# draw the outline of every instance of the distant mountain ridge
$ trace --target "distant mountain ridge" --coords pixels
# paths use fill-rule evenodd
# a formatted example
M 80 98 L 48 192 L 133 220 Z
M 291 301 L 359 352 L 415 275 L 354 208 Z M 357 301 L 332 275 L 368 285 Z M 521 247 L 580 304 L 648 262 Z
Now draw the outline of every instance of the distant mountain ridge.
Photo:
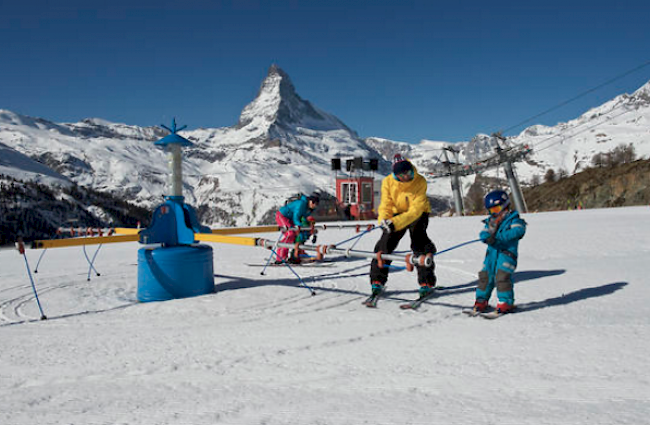
M 27 156 L 1 143 L 0 144 L 0 175 L 9 175 L 26 180 L 49 185 L 52 184 L 62 186 L 68 186 L 72 184 L 69 179 L 50 168 L 46 165 Z
M 399 152 L 411 159 L 422 174 L 432 170 L 443 160 L 441 148 L 451 145 L 447 142 L 423 140 L 417 145 L 374 137 L 363 139 L 339 119 L 300 97 L 286 72 L 272 64 L 256 97 L 244 108 L 237 123 L 230 127 L 204 128 L 180 132 L 195 145 L 183 151 L 184 195 L 187 202 L 197 207 L 201 221 L 208 226 L 242 226 L 268 222 L 274 210 L 291 194 L 319 189 L 333 194 L 334 190 L 330 159 L 334 157 L 349 158 L 357 156 L 380 159 L 380 177 L 388 173 L 393 154 Z M 98 118 L 86 119 L 77 123 L 57 123 L 0 110 L 0 141 L 9 149 L 49 167 L 53 173 L 80 185 L 107 192 L 149 209 L 159 203 L 168 190 L 169 174 L 167 154 L 152 143 L 167 133 L 158 127 L 141 127 L 109 122 Z M 535 125 L 504 141 L 504 147 L 527 144 L 534 149 L 526 162 L 516 164 L 517 173 L 524 185 L 551 168 L 572 174 L 586 168 L 595 153 L 609 151 L 621 144 L 633 143 L 640 158 L 650 156 L 650 82 L 631 95 L 623 94 L 569 122 L 550 127 Z M 454 143 L 462 162 L 473 162 L 494 154 L 494 141 L 486 135 L 479 135 L 467 142 Z M 451 198 L 449 179 L 430 180 L 428 195 Z M 29 178 L 21 164 L 3 164 L 7 176 Z M 467 191 L 474 181 L 474 175 L 462 178 L 463 189 Z M 503 178 L 503 170 L 496 169 L 485 172 L 490 176 Z
M 377 153 L 338 118 L 319 109 L 299 96 L 286 73 L 274 65 L 269 70 L 255 99 L 244 108 L 237 124 L 230 127 L 187 131 L 180 133 L 195 145 L 184 150 L 184 183 L 183 192 L 187 202 L 196 206 L 202 221 L 211 226 L 236 226 L 256 224 L 268 219 L 271 211 L 283 202 L 291 193 L 312 191 L 316 189 L 333 192 L 330 165 L 331 157 L 378 157 Z M 144 128 L 112 123 L 96 118 L 72 124 L 57 124 L 16 114 L 9 111 L 0 111 L 0 140 L 17 151 L 36 159 L 81 185 L 108 192 L 147 207 L 157 205 L 168 189 L 169 176 L 167 154 L 151 143 L 167 134 L 160 129 L 151 127 Z

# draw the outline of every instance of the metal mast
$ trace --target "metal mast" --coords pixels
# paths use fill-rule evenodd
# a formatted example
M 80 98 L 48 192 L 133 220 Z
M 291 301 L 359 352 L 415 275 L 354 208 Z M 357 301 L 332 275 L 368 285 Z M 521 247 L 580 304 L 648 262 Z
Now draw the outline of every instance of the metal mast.
M 515 209 L 521 213 L 526 213 L 527 210 L 522 191 L 513 170 L 512 163 L 515 159 L 516 155 L 512 155 L 508 152 L 504 151 L 499 144 L 499 140 L 506 140 L 500 133 L 495 133 L 491 135 L 495 144 L 495 148 L 499 158 L 499 162 L 503 164 L 506 175 L 514 203 Z
M 448 169 L 449 174 L 451 177 L 451 186 L 454 198 L 455 207 L 456 215 L 463 216 L 464 214 L 464 209 L 462 199 L 462 195 L 460 189 L 461 187 L 458 168 L 458 150 L 451 147 L 446 147 L 442 149 L 446 160 L 445 163 Z M 455 162 L 450 162 L 448 157 L 447 150 L 453 153 L 455 157 Z

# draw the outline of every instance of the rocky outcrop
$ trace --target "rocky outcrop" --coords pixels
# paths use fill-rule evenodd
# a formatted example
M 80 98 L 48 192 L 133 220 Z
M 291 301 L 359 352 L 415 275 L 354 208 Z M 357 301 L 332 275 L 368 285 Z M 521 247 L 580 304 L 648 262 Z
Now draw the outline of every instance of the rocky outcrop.
M 650 160 L 639 160 L 631 163 L 605 168 L 591 168 L 572 176 L 553 182 L 549 182 L 524 190 L 524 195 L 529 211 L 544 211 L 583 208 L 604 208 L 625 206 L 646 205 L 650 204 Z

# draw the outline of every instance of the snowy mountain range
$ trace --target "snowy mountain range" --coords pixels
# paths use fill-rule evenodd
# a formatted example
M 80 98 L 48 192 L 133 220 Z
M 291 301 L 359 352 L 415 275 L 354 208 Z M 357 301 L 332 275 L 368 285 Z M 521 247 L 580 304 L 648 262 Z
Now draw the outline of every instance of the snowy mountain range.
M 423 140 L 418 145 L 372 137 L 364 139 L 335 116 L 321 110 L 298 95 L 288 75 L 274 64 L 262 83 L 257 97 L 243 109 L 238 123 L 230 127 L 199 129 L 179 133 L 195 144 L 183 151 L 184 195 L 188 203 L 196 206 L 201 222 L 211 227 L 254 225 L 269 219 L 270 212 L 293 193 L 320 190 L 334 194 L 334 174 L 330 169 L 330 158 L 350 159 L 357 156 L 380 159 L 379 179 L 389 171 L 389 160 L 397 151 L 409 157 L 422 173 L 440 169 L 443 147 L 452 146 L 459 151 L 458 158 L 463 163 L 473 163 L 494 155 L 494 139 L 482 134 L 467 142 L 453 143 Z M 0 174 L 24 180 L 35 180 L 52 186 L 76 184 L 111 193 L 145 207 L 154 207 L 169 190 L 169 171 L 167 154 L 152 143 L 167 134 L 158 127 L 143 127 L 114 123 L 95 118 L 75 123 L 56 123 L 0 109 Z M 515 167 L 523 185 L 550 168 L 573 174 L 587 167 L 595 154 L 608 152 L 622 144 L 634 146 L 638 157 L 650 157 L 650 82 L 632 94 L 623 94 L 571 121 L 551 127 L 535 125 L 501 143 L 504 148 L 528 145 L 533 150 L 526 160 Z M 451 198 L 449 179 L 437 178 L 430 181 L 429 195 Z M 465 190 L 473 183 L 475 176 L 470 174 L 461 180 Z M 489 175 L 499 176 L 499 168 L 485 171 Z

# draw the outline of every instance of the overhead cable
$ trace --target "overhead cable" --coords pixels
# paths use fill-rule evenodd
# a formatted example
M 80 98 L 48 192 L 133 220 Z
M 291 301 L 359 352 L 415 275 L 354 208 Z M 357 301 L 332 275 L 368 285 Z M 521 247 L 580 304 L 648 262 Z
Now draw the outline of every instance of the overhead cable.
M 559 104 L 544 111 L 503 130 L 502 134 L 521 126 L 535 119 L 547 114 L 564 106 L 586 95 L 612 83 L 624 77 L 642 69 L 650 65 L 650 61 L 646 61 L 646 62 L 634 68 L 629 70 L 602 83 L 575 96 Z

